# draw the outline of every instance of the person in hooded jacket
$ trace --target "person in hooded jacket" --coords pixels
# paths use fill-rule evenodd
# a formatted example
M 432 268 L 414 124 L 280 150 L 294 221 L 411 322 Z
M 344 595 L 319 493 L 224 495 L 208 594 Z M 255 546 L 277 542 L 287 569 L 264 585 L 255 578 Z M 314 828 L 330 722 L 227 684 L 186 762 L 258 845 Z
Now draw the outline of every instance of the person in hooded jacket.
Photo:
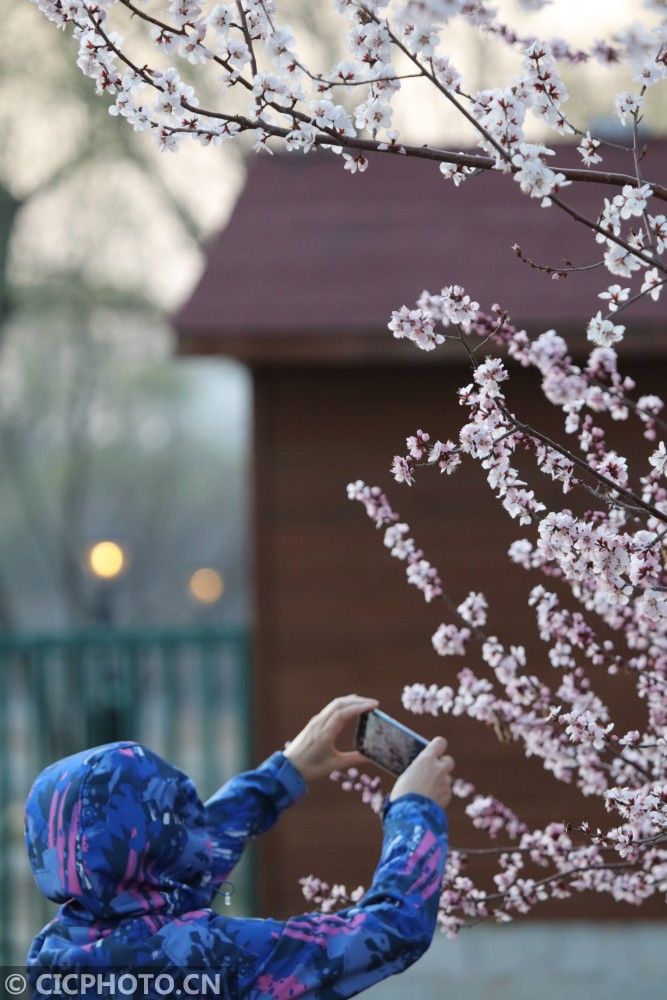
M 276 751 L 257 768 L 235 776 L 203 804 L 191 779 L 146 747 L 134 741 L 120 741 L 82 751 L 48 766 L 33 782 L 25 807 L 26 843 L 34 876 L 41 891 L 61 907 L 31 943 L 26 963 L 34 997 L 53 994 L 53 977 L 42 994 L 44 972 L 150 969 L 168 973 L 197 969 L 223 973 L 229 1000 L 343 1000 L 410 966 L 428 949 L 434 933 L 447 852 L 447 817 L 453 761 L 441 736 L 432 741 L 397 780 L 382 808 L 383 845 L 371 886 L 355 905 L 334 913 L 308 912 L 287 920 L 227 917 L 210 908 L 214 896 L 225 884 L 249 839 L 271 828 L 283 810 L 305 795 L 307 782 L 366 760 L 356 751 L 339 751 L 334 743 L 347 721 L 378 705 L 377 700 L 351 695 L 330 702 L 283 751 Z M 141 996 L 152 995 L 145 979 Z

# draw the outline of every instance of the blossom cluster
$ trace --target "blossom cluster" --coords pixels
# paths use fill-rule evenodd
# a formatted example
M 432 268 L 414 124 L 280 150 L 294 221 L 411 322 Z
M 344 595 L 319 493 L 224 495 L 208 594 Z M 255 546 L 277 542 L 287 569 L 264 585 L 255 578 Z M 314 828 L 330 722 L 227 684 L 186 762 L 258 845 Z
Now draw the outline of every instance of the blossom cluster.
M 611 315 L 638 296 L 659 297 L 667 272 L 664 256 L 667 217 L 653 206 L 667 197 L 665 189 L 640 173 L 637 138 L 648 90 L 667 76 L 667 19 L 652 28 L 638 21 L 617 34 L 613 44 L 598 42 L 590 53 L 574 51 L 560 39 L 525 38 L 499 22 L 492 6 L 460 0 L 333 0 L 345 38 L 345 58 L 325 70 L 311 67 L 297 46 L 294 29 L 282 21 L 280 0 L 241 0 L 234 4 L 208 3 L 203 0 L 165 0 L 160 11 L 146 11 L 138 0 L 33 0 L 44 14 L 62 28 L 71 27 L 79 45 L 78 68 L 95 82 L 96 92 L 110 99 L 109 113 L 124 118 L 135 131 L 152 133 L 161 150 L 176 151 L 187 140 L 215 146 L 248 134 L 255 150 L 273 151 L 272 146 L 305 153 L 321 148 L 343 155 L 344 168 L 357 175 L 367 171 L 370 152 L 431 157 L 444 177 L 460 185 L 481 170 L 496 170 L 511 177 L 527 197 L 572 213 L 561 197 L 577 178 L 577 171 L 559 164 L 554 143 L 529 141 L 525 123 L 537 118 L 554 137 L 577 136 L 583 166 L 603 183 L 621 188 L 586 219 L 574 214 L 594 232 L 606 271 L 629 284 L 613 284 L 598 294 L 609 301 L 608 313 L 598 309 L 590 318 L 586 334 L 595 345 L 608 348 L 622 339 L 626 328 Z M 605 64 L 627 61 L 633 70 L 632 87 L 614 97 L 614 110 L 621 124 L 633 132 L 627 144 L 628 174 L 610 176 L 603 171 L 605 143 L 569 120 L 566 107 L 569 95 L 559 67 L 592 59 Z M 473 127 L 478 154 L 425 146 L 413 147 L 402 141 L 394 105 L 398 93 L 423 82 Z M 468 87 L 444 46 L 451 21 L 460 19 L 518 50 L 522 63 L 514 78 L 478 91 Z M 421 308 L 399 310 L 391 320 L 394 336 L 415 339 L 423 349 L 432 350 L 443 341 L 426 313 Z M 206 107 L 197 93 L 192 67 L 207 68 L 218 99 Z M 143 43 L 136 37 L 135 24 L 144 27 Z M 640 286 L 629 300 L 632 280 Z
M 341 788 L 345 791 L 359 791 L 363 803 L 369 805 L 374 812 L 380 813 L 384 799 L 384 794 L 380 788 L 381 780 L 379 776 L 372 777 L 353 767 L 348 767 L 345 772 L 334 770 L 329 776 L 331 780 L 340 782 Z
M 586 820 L 574 827 L 564 822 L 551 822 L 543 828 L 530 829 L 513 811 L 493 796 L 479 793 L 472 783 L 456 778 L 453 783 L 453 797 L 467 801 L 465 812 L 475 827 L 486 830 L 492 840 L 503 839 L 513 842 L 482 850 L 496 860 L 497 868 L 487 889 L 475 883 L 470 868 L 477 850 L 450 845 L 439 903 L 438 924 L 447 937 L 456 937 L 462 928 L 489 919 L 501 924 L 528 912 L 537 904 L 570 897 L 577 891 L 607 892 L 613 899 L 638 904 L 664 888 L 666 850 L 659 845 L 665 842 L 663 804 L 666 788 L 664 781 L 651 791 L 617 790 L 609 794 L 625 818 L 634 817 L 634 825 L 621 824 L 604 833 L 599 827 L 593 829 Z M 331 884 L 311 875 L 299 880 L 305 898 L 326 912 L 358 902 L 366 892 L 362 884 L 350 893 L 342 884 Z M 352 773 L 331 775 L 347 791 L 365 789 L 356 768 Z M 376 806 L 365 796 L 364 801 L 377 811 Z M 367 782 L 378 780 L 364 776 Z
M 408 683 L 403 688 L 402 707 L 415 714 L 464 715 L 492 728 L 500 741 L 519 743 L 525 756 L 536 756 L 555 778 L 576 786 L 585 797 L 598 796 L 617 821 L 576 847 L 561 823 L 531 832 L 505 804 L 490 796 L 476 795 L 464 810 L 472 823 L 495 838 L 501 830 L 511 843 L 500 854 L 495 893 L 478 887 L 461 868 L 475 853 L 456 848 L 450 855 L 440 905 L 440 924 L 448 935 L 481 919 L 509 920 L 538 903 L 580 891 L 599 891 L 636 904 L 666 888 L 667 842 L 667 578 L 664 541 L 667 536 L 667 449 L 656 437 L 664 428 L 662 400 L 653 394 L 634 398 L 635 381 L 619 372 L 618 356 L 612 347 L 594 347 L 584 364 L 575 364 L 562 337 L 551 329 L 533 338 L 515 327 L 497 304 L 486 315 L 461 286 L 447 286 L 438 294 L 424 292 L 416 305 L 433 338 L 453 327 L 471 367 L 472 380 L 458 391 L 465 422 L 444 443 L 420 428 L 406 439 L 406 453 L 394 456 L 391 468 L 395 481 L 414 486 L 419 468 L 437 467 L 450 474 L 464 461 L 479 462 L 490 486 L 510 517 L 534 530 L 531 538 L 519 537 L 509 547 L 508 557 L 519 566 L 565 584 L 580 609 L 569 609 L 551 586 L 534 585 L 528 596 L 556 681 L 548 684 L 529 671 L 524 646 L 505 647 L 497 636 L 487 633 L 488 604 L 482 593 L 471 593 L 463 600 L 445 592 L 439 572 L 428 561 L 451 615 L 432 635 L 432 646 L 441 657 L 477 657 L 486 674 L 468 663 L 456 671 L 456 683 Z M 572 450 L 546 436 L 510 408 L 505 392 L 513 364 L 538 370 L 546 400 L 564 413 L 563 432 L 577 441 Z M 622 671 L 635 677 L 637 696 L 646 703 L 647 729 L 619 733 L 587 667 L 615 675 Z M 560 484 L 563 493 L 583 492 L 597 501 L 590 510 L 556 506 L 550 509 L 518 475 L 515 458 L 522 450 L 533 456 L 536 470 Z M 419 550 L 409 527 L 392 508 L 385 493 L 359 482 L 347 488 L 351 500 L 381 495 L 384 519 L 376 522 L 392 555 L 404 560 Z M 602 417 L 618 423 L 634 421 L 652 449 L 642 469 L 631 470 L 626 458 L 608 445 Z M 537 879 L 523 869 L 529 860 L 552 871 Z M 600 637 L 590 617 L 595 615 L 617 638 Z M 478 345 L 491 345 L 500 355 L 477 358 Z M 407 337 L 424 350 L 418 336 Z

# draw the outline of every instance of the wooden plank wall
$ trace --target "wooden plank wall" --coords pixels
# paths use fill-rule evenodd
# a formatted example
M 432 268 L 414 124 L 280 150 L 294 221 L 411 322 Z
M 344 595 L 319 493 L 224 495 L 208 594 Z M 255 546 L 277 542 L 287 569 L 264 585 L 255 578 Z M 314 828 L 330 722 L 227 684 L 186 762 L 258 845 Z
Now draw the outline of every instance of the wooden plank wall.
M 353 692 L 379 697 L 382 707 L 430 737 L 440 732 L 448 737 L 459 775 L 474 782 L 480 792 L 498 794 L 531 828 L 555 820 L 591 819 L 606 827 L 612 819 L 597 803 L 553 778 L 535 758 L 525 760 L 517 744 L 501 745 L 491 729 L 469 719 L 414 717 L 400 707 L 403 683 L 417 681 L 456 684 L 456 673 L 466 662 L 483 676 L 489 674 L 474 646 L 468 659 L 437 657 L 429 638 L 440 622 L 450 620 L 440 601 L 430 606 L 405 581 L 403 565 L 391 557 L 361 505 L 346 500 L 346 482 L 359 478 L 386 488 L 396 510 L 412 525 L 417 542 L 438 567 L 448 590 L 457 603 L 472 589 L 483 589 L 490 603 L 488 632 L 528 648 L 530 669 L 546 681 L 558 684 L 526 600 L 531 587 L 544 579 L 512 565 L 505 555 L 510 542 L 532 532 L 508 519 L 493 496 L 479 467 L 468 460 L 451 478 L 423 468 L 414 488 L 394 484 L 389 469 L 393 454 L 404 452 L 404 437 L 421 427 L 435 437 L 453 436 L 462 419 L 454 391 L 468 379 L 463 369 L 426 366 L 398 370 L 390 367 L 263 369 L 255 370 L 255 551 L 256 597 L 255 750 L 258 761 L 292 737 L 312 714 L 337 695 Z M 370 884 L 382 837 L 377 816 L 326 778 L 311 787 L 306 798 L 262 838 L 260 849 L 260 915 L 282 917 L 309 909 L 296 880 L 308 873 L 352 887 Z M 622 918 L 664 916 L 664 906 L 653 900 L 640 909 L 599 895 L 559 902 L 534 910 L 534 917 Z M 645 725 L 644 704 L 636 699 L 630 676 L 597 676 L 593 687 L 609 703 L 619 731 Z M 561 414 L 543 404 L 534 372 L 514 375 L 510 400 L 518 413 L 539 417 L 539 427 L 563 439 Z M 490 846 L 487 836 L 473 828 L 458 799 L 450 807 L 451 844 L 458 846 Z M 625 453 L 629 425 L 642 472 L 648 449 L 634 423 L 611 425 L 608 440 Z M 639 395 L 664 385 L 664 367 L 633 365 Z M 550 481 L 541 476 L 532 483 L 543 497 L 555 496 Z M 563 507 L 573 500 L 558 494 Z

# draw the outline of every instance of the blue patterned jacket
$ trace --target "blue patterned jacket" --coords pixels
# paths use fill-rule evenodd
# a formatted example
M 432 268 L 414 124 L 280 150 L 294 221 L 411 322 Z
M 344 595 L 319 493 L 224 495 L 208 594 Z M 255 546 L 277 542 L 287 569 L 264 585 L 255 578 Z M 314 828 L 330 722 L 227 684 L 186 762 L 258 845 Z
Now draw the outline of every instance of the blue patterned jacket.
M 61 904 L 53 920 L 33 939 L 26 959 L 35 997 L 39 997 L 38 974 L 46 970 L 201 969 L 224 971 L 230 1000 L 344 1000 L 414 963 L 428 949 L 434 933 L 447 849 L 447 816 L 433 800 L 412 792 L 384 805 L 382 853 L 370 887 L 357 904 L 335 913 L 308 912 L 287 920 L 227 917 L 210 909 L 213 897 L 233 869 L 249 839 L 270 828 L 283 810 L 307 791 L 302 775 L 280 751 L 256 768 L 233 777 L 204 804 L 191 779 L 144 746 L 128 740 L 88 749 L 48 766 L 34 781 L 24 810 L 27 849 L 37 885 L 48 898 Z

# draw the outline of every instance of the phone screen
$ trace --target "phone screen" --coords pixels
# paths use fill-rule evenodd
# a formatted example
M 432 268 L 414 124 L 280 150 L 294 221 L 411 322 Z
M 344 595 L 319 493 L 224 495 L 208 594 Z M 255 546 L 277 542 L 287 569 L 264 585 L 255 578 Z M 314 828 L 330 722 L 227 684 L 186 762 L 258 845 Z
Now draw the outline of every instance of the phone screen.
M 360 716 L 357 731 L 357 749 L 376 764 L 396 775 L 400 775 L 427 745 L 428 741 L 393 718 L 378 710 L 373 710 Z

